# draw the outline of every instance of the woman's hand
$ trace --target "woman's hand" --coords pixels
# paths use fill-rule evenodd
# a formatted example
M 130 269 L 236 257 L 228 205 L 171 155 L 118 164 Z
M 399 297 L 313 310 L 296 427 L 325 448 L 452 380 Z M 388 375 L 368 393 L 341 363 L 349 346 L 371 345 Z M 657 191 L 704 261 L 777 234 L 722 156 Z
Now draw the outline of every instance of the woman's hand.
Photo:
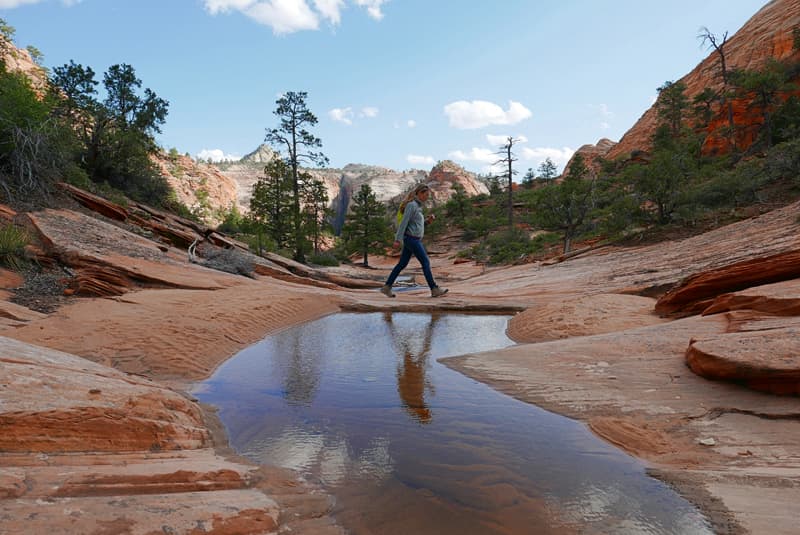
M 401 244 L 400 243 L 399 241 L 394 241 L 392 247 L 393 250 L 395 250 L 399 249 Z

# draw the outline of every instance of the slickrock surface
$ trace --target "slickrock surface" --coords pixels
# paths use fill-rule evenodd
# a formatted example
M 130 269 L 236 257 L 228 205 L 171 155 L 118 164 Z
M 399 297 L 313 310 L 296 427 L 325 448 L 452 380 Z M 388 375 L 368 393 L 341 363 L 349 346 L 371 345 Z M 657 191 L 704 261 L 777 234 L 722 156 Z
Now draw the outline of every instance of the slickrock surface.
M 707 315 L 723 312 L 728 324 L 725 334 L 692 340 L 686 352 L 687 363 L 694 372 L 709 379 L 733 381 L 746 385 L 751 388 L 782 395 L 800 395 L 800 279 L 756 287 L 739 292 L 719 295 L 703 313 Z
M 323 495 L 315 496 L 288 472 L 266 470 L 228 460 L 212 450 L 212 435 L 199 406 L 179 393 L 144 378 L 132 376 L 82 358 L 0 337 L 0 530 L 2 534 L 31 533 L 210 533 L 221 534 L 268 533 L 311 522 L 320 533 L 339 533 L 332 521 L 319 520 L 332 506 Z M 286 518 L 282 510 L 295 513 Z
M 72 248 L 77 258 L 93 257 L 118 270 L 142 260 L 151 262 L 157 274 L 184 269 L 209 289 L 143 288 L 141 280 L 125 295 L 111 298 L 76 298 L 50 315 L 14 313 L 16 318 L 0 326 L 7 353 L 22 354 L 20 342 L 36 344 L 41 371 L 23 373 L 33 362 L 17 357 L 0 367 L 0 414 L 4 428 L 20 438 L 0 454 L 0 531 L 16 532 L 21 518 L 36 518 L 38 530 L 72 534 L 102 529 L 151 533 L 159 516 L 178 531 L 192 524 L 212 533 L 266 533 L 292 526 L 293 533 L 336 533 L 327 497 L 287 472 L 267 474 L 226 452 L 218 424 L 181 393 L 191 381 L 208 377 L 224 359 L 269 333 L 341 310 L 473 311 L 518 312 L 508 329 L 521 345 L 476 356 L 466 355 L 445 362 L 516 397 L 586 422 L 600 436 L 649 462 L 655 473 L 671 482 L 703 508 L 720 533 L 796 533 L 796 505 L 800 500 L 800 415 L 797 396 L 777 396 L 750 389 L 744 381 L 708 380 L 686 366 L 686 353 L 691 341 L 711 355 L 733 355 L 734 337 L 751 337 L 758 357 L 766 339 L 792 326 L 797 285 L 791 280 L 708 297 L 718 313 L 671 320 L 653 314 L 654 297 L 700 273 L 800 249 L 796 204 L 694 238 L 647 247 L 598 249 L 553 265 L 532 264 L 499 269 L 457 262 L 443 251 L 433 256 L 434 274 L 451 293 L 440 299 L 429 299 L 427 289 L 408 290 L 389 300 L 375 290 L 312 286 L 260 275 L 253 279 L 216 272 L 189 264 L 182 250 L 162 249 L 146 238 L 64 212 L 35 214 L 58 252 Z M 395 259 L 375 258 L 370 269 L 340 268 L 330 272 L 338 277 L 383 280 Z M 65 418 L 100 413 L 129 428 L 104 435 L 91 418 Z M 83 450 L 69 431 L 46 426 L 53 420 L 66 423 L 88 438 Z M 420 280 L 418 265 L 412 262 L 408 273 Z M 47 226 L 43 220 L 54 216 L 59 224 Z

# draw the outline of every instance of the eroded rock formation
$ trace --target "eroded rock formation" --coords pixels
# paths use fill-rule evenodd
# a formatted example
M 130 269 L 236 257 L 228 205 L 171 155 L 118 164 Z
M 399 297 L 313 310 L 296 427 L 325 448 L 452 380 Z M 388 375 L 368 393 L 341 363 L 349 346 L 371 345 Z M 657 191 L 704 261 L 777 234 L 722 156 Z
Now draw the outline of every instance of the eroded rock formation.
M 794 49 L 794 31 L 800 24 L 800 0 L 772 0 L 748 20 L 741 29 L 728 39 L 723 48 L 728 70 L 745 69 L 752 70 L 761 68 L 769 58 L 781 59 L 798 58 L 799 52 Z M 649 150 L 651 138 L 657 126 L 657 112 L 654 105 L 647 111 L 608 153 L 608 158 L 612 159 L 631 154 L 634 150 Z M 700 64 L 679 80 L 687 85 L 686 95 L 690 100 L 705 89 L 721 90 L 723 85 L 720 71 L 719 56 L 713 49 Z M 715 134 L 728 124 L 727 110 L 718 110 L 709 127 L 710 136 L 704 148 L 706 152 L 724 151 L 727 143 L 724 136 Z M 748 110 L 747 101 L 737 101 L 734 110 L 736 124 L 752 124 L 762 120 Z M 752 141 L 752 130 L 743 132 L 737 144 L 740 149 L 746 148 Z

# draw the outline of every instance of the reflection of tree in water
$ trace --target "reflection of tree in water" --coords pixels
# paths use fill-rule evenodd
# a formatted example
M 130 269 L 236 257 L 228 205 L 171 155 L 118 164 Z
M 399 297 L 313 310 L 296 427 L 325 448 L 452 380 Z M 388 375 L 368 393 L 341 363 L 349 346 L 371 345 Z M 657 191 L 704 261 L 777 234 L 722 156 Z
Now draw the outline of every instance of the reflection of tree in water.
M 303 329 L 294 329 L 277 337 L 275 362 L 280 368 L 284 386 L 283 395 L 288 405 L 296 406 L 309 406 L 313 401 L 320 379 L 320 368 L 317 351 L 304 351 L 301 343 L 303 336 Z
M 402 360 L 398 361 L 397 374 L 398 393 L 404 406 L 411 417 L 423 424 L 429 423 L 432 418 L 432 413 L 425 401 L 426 390 L 433 394 L 433 385 L 426 380 L 426 371 L 434 326 L 438 319 L 438 315 L 431 315 L 430 319 L 421 332 L 400 332 L 393 322 L 392 314 L 387 312 L 383 317 L 390 330 L 396 353 Z

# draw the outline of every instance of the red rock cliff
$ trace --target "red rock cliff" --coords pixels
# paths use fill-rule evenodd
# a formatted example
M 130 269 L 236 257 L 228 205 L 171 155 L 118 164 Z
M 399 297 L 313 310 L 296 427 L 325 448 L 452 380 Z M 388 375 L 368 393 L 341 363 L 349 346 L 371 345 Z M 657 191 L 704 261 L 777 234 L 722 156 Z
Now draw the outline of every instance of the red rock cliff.
M 793 49 L 793 30 L 800 25 L 800 0 L 772 0 L 755 14 L 741 29 L 728 39 L 723 48 L 728 69 L 759 69 L 770 58 L 783 59 L 800 58 L 800 54 Z M 613 159 L 638 149 L 647 150 L 657 124 L 657 113 L 655 107 L 651 107 L 608 153 L 607 157 Z M 707 87 L 718 90 L 722 87 L 718 54 L 713 50 L 698 66 L 680 80 L 687 85 L 686 95 L 691 99 Z M 711 134 L 704 148 L 705 152 L 716 152 L 722 150 L 727 142 L 715 132 L 721 127 L 727 125 L 727 114 L 723 109 L 714 117 L 709 128 Z M 760 118 L 747 111 L 747 102 L 740 100 L 734 102 L 734 119 L 737 124 L 751 124 L 759 122 Z M 736 144 L 741 148 L 752 142 L 753 132 L 742 132 Z

